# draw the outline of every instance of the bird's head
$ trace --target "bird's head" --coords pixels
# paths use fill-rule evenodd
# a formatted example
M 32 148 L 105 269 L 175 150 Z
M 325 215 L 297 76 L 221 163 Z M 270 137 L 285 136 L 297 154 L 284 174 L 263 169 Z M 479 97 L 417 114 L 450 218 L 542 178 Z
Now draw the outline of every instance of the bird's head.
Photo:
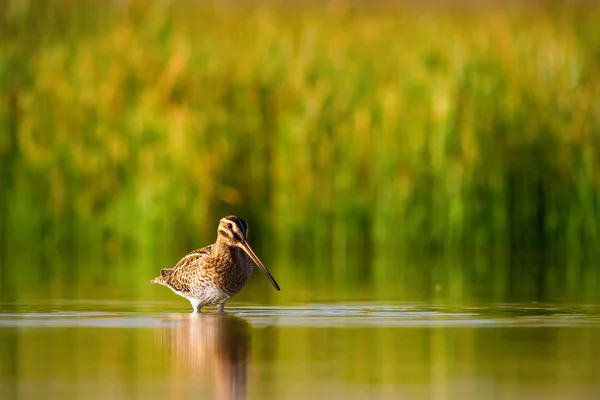
M 223 241 L 230 246 L 235 246 L 241 248 L 253 261 L 262 271 L 277 290 L 280 290 L 280 287 L 264 265 L 253 251 L 247 240 L 248 224 L 240 218 L 235 216 L 228 216 L 220 219 L 218 230 L 218 240 Z

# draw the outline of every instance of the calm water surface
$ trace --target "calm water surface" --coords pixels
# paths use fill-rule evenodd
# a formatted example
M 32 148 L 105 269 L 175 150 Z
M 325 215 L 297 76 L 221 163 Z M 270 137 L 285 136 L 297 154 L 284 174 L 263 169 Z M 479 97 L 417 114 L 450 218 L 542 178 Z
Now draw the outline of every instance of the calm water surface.
M 200 315 L 188 314 L 186 304 L 179 302 L 127 303 L 103 301 L 54 301 L 50 303 L 0 303 L 0 399 L 124 399 L 128 398 L 165 399 L 249 398 L 326 399 L 334 398 L 357 399 L 465 399 L 589 399 L 600 398 L 600 306 L 558 306 L 534 304 L 515 304 L 455 307 L 426 304 L 316 304 L 279 307 L 232 304 L 224 316 L 211 311 Z

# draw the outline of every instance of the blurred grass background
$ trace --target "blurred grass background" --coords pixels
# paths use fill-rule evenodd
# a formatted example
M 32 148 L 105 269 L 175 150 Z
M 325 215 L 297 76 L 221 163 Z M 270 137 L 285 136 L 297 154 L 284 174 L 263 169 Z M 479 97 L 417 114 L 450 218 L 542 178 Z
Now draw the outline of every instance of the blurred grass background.
M 184 253 L 213 242 L 219 217 L 233 213 L 249 221 L 252 244 L 284 289 L 277 301 L 297 301 L 323 298 L 494 299 L 553 299 L 599 301 L 600 181 L 600 9 L 596 6 L 544 1 L 525 7 L 417 7 L 409 2 L 368 6 L 342 2 L 319 6 L 250 3 L 142 1 L 10 1 L 0 3 L 0 236 L 0 291 L 9 299 L 30 288 L 42 286 L 58 297 L 74 292 L 91 296 L 91 286 L 142 297 L 154 296 L 146 284 L 160 268 L 173 266 Z M 266 279 L 253 279 L 249 299 L 271 296 Z

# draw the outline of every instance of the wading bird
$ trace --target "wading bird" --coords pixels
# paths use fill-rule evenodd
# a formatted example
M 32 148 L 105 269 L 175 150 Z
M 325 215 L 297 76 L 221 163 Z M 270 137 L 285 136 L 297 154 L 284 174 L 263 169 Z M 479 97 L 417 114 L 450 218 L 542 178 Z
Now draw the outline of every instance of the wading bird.
M 253 262 L 262 270 L 275 288 L 280 291 L 278 284 L 254 252 L 247 241 L 248 225 L 245 221 L 235 216 L 227 216 L 220 220 L 217 232 L 217 238 L 216 243 L 191 252 L 182 258 L 174 268 L 161 269 L 160 276 L 150 281 L 150 283 L 167 286 L 177 294 L 188 299 L 191 303 L 195 313 L 200 313 L 202 306 L 217 305 L 219 311 L 223 312 L 227 300 L 239 292 L 245 285 L 253 271 Z

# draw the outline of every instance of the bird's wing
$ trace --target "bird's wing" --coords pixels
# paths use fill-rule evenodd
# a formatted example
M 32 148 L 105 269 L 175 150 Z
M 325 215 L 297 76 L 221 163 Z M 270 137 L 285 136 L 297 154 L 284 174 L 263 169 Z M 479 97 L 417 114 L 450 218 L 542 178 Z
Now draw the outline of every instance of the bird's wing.
M 212 246 L 212 245 L 190 252 L 185 256 L 172 268 L 162 269 L 160 273 L 161 278 L 170 286 L 179 291 L 186 291 L 189 289 L 187 284 L 190 280 L 188 278 L 192 269 L 200 262 L 210 254 Z

